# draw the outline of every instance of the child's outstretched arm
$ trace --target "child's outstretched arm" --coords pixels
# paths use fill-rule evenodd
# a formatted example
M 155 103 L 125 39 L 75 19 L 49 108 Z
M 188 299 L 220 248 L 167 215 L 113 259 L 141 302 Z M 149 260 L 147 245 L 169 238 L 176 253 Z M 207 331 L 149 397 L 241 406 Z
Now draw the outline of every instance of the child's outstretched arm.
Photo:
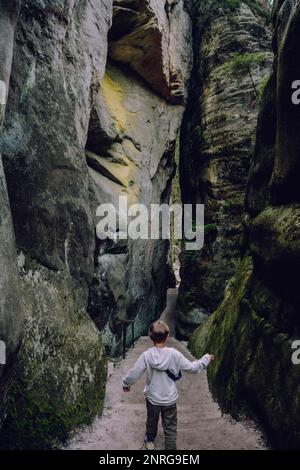
M 124 378 L 122 383 L 123 389 L 125 392 L 130 391 L 130 387 L 139 380 L 139 379 L 143 374 L 146 369 L 146 365 L 144 356 L 144 352 L 136 362 L 134 366 L 127 374 Z
M 191 373 L 197 373 L 204 369 L 206 369 L 210 362 L 215 359 L 215 356 L 210 354 L 206 354 L 198 360 L 192 361 L 187 360 L 180 352 L 179 358 L 179 362 L 180 362 L 179 366 L 181 371 L 182 370 Z

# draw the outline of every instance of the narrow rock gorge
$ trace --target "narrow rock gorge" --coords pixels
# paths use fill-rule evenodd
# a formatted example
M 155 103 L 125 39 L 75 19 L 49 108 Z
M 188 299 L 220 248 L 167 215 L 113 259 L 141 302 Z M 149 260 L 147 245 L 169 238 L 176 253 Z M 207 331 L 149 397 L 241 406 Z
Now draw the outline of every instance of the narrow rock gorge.
M 217 355 L 208 373 L 210 389 L 222 410 L 236 417 L 253 417 L 267 434 L 274 449 L 300 448 L 299 366 L 292 362 L 293 342 L 300 339 L 298 278 L 299 264 L 299 106 L 291 101 L 293 81 L 300 80 L 298 45 L 300 34 L 300 0 L 277 0 L 273 3 L 265 0 L 0 0 L 0 201 L 0 346 L 6 348 L 6 361 L 0 360 L 0 449 L 51 449 L 62 445 L 78 427 L 89 423 L 103 411 L 108 358 L 114 361 L 133 340 L 147 334 L 150 323 L 159 318 L 166 305 L 167 288 L 176 286 L 171 257 L 173 240 L 100 239 L 98 229 L 100 204 L 115 208 L 118 221 L 112 232 L 119 234 L 125 214 L 118 200 L 126 195 L 128 206 L 140 203 L 146 205 L 176 202 L 205 205 L 204 247 L 197 251 L 186 251 L 182 242 L 180 257 L 180 283 L 176 314 L 176 332 L 178 340 L 189 340 L 188 346 L 196 358 L 208 351 Z M 181 242 L 175 241 L 176 254 Z
M 298 286 L 299 264 L 299 185 L 297 181 L 299 170 L 298 148 L 299 132 L 299 106 L 292 101 L 293 83 L 300 75 L 298 48 L 300 29 L 300 3 L 290 1 L 276 1 L 273 14 L 274 37 L 273 42 L 275 57 L 273 72 L 264 90 L 258 123 L 254 156 L 252 160 L 246 195 L 246 210 L 244 218 L 244 232 L 242 245 L 243 259 L 235 275 L 227 285 L 223 302 L 205 324 L 196 331 L 190 341 L 190 348 L 197 355 L 208 348 L 216 353 L 218 360 L 208 373 L 211 390 L 223 408 L 235 415 L 246 413 L 256 417 L 266 429 L 274 447 L 281 449 L 300 449 L 299 390 L 300 368 L 292 357 L 295 349 L 292 344 L 299 339 L 299 290 Z

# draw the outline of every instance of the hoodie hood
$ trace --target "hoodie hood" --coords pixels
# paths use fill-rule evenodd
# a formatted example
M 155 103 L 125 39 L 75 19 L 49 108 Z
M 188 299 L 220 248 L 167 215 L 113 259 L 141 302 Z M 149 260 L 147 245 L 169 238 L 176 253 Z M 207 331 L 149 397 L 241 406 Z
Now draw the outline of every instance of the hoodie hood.
M 166 371 L 169 367 L 169 366 L 171 355 L 171 348 L 163 347 L 165 348 L 159 348 L 155 346 L 147 350 L 146 355 L 147 355 L 147 359 L 151 367 L 157 370 Z

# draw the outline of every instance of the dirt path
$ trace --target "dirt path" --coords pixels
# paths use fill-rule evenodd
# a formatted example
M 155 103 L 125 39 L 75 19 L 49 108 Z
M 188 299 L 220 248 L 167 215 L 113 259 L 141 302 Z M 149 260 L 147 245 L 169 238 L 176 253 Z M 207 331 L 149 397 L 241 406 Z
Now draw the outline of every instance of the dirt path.
M 126 394 L 121 389 L 121 378 L 133 365 L 141 353 L 152 345 L 148 337 L 142 337 L 127 354 L 125 360 L 109 364 L 108 378 L 104 411 L 102 416 L 96 419 L 93 426 L 84 429 L 77 434 L 68 445 L 67 449 L 96 450 L 137 450 L 142 446 L 145 430 L 145 402 L 143 394 L 144 379 L 135 385 L 130 393 Z M 207 383 L 206 372 L 196 375 L 184 374 L 178 385 L 180 397 L 178 403 L 178 450 L 209 450 L 226 449 L 230 450 L 247 449 L 265 449 L 263 438 L 255 428 L 248 423 L 238 423 L 226 416 L 222 416 L 218 406 L 212 399 Z M 170 322 L 172 332 L 174 332 L 173 317 L 177 295 L 177 289 L 170 289 L 168 293 L 168 304 L 162 315 L 163 320 Z M 180 350 L 188 359 L 193 359 L 184 343 L 171 338 L 168 345 Z M 163 435 L 161 425 L 157 441 L 157 449 L 163 449 Z

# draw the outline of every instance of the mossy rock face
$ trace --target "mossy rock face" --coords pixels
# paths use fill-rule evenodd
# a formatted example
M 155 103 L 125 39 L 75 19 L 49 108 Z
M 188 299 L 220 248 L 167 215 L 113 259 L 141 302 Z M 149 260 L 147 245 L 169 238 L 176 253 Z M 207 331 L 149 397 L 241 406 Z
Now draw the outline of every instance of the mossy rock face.
M 242 262 L 239 270 L 227 286 L 224 301 L 206 324 L 197 329 L 188 343 L 193 354 L 198 357 L 207 352 L 215 354 L 217 359 L 208 368 L 208 377 L 211 390 L 223 410 L 237 417 L 242 413 L 249 413 L 262 424 L 275 448 L 287 449 L 300 448 L 300 406 L 299 397 L 300 367 L 292 363 L 292 343 L 294 338 L 291 332 L 293 324 L 293 306 L 287 302 L 283 302 L 281 297 L 259 280 L 254 272 L 251 258 L 246 257 Z M 290 322 L 281 320 L 290 317 Z
M 201 356 L 207 348 L 210 348 L 210 352 L 216 355 L 217 359 L 210 367 L 209 371 L 210 377 L 222 376 L 222 372 L 226 373 L 224 365 L 224 361 L 228 362 L 228 352 L 226 345 L 231 343 L 239 315 L 239 305 L 244 295 L 246 285 L 250 275 L 252 266 L 251 259 L 247 258 L 243 263 L 238 274 L 232 279 L 226 289 L 224 300 L 218 310 L 210 317 L 210 321 L 196 330 L 190 340 L 189 346 L 193 354 L 197 357 Z
M 19 356 L 19 360 L 11 392 L 10 405 L 7 418 L 2 431 L 1 440 L 3 447 L 18 449 L 45 449 L 55 446 L 61 441 L 65 441 L 72 429 L 85 423 L 89 423 L 94 416 L 102 411 L 105 390 L 106 374 L 106 361 L 103 355 L 101 337 L 92 321 L 72 293 L 68 276 L 64 273 L 55 273 L 36 265 L 37 270 L 22 271 L 22 296 L 25 312 L 25 333 Z
M 214 315 L 213 314 L 208 317 L 206 322 L 204 322 L 195 330 L 193 334 L 190 338 L 188 344 L 188 348 L 198 357 L 200 357 L 206 354 L 206 347 L 208 336 L 214 317 Z
M 289 256 L 292 258 L 299 258 L 300 254 L 300 204 L 295 204 L 278 207 L 269 206 L 252 221 L 250 235 L 250 246 L 251 252 L 262 259 L 266 263 L 271 264 L 285 257 Z

